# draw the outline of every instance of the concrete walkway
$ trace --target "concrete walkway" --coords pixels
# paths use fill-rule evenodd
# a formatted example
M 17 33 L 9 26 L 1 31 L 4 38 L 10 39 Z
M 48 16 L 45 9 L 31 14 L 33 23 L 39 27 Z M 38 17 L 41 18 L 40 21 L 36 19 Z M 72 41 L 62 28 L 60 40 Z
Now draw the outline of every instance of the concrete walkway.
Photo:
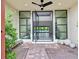
M 23 53 L 22 53 L 22 50 L 21 50 L 21 54 L 20 53 L 16 55 L 19 55 L 19 56 L 16 57 L 19 57 L 19 58 L 22 57 L 21 55 L 23 55 L 23 59 L 78 59 L 78 54 L 77 53 L 78 53 L 78 49 L 76 48 L 75 49 L 71 49 L 70 47 L 64 45 L 60 45 L 60 44 L 32 44 L 32 43 L 25 43 L 25 44 L 23 44 L 20 46 L 20 48 L 17 48 L 17 50 L 14 51 L 17 53 L 17 50 L 22 49 L 22 48 L 26 48 L 27 50 L 25 50 L 26 53 L 25 54 L 23 49 Z M 28 52 L 26 52 L 28 50 Z M 19 51 L 20 52 L 20 51 Z M 24 54 L 23 53 L 24 53 Z M 19 54 L 20 54 L 20 55 Z M 18 58 L 17 58 L 18 59 Z M 22 59 L 22 58 L 21 59 Z

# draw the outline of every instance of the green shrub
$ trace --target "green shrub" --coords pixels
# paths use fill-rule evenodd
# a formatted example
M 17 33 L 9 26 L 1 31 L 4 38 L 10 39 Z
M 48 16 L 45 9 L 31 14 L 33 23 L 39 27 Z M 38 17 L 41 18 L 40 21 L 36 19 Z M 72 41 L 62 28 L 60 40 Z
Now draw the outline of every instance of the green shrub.
M 16 55 L 15 52 L 8 52 L 7 55 L 6 59 L 16 59 Z
M 13 52 L 11 48 L 15 45 L 15 42 L 17 38 L 16 35 L 16 30 L 13 26 L 12 22 L 10 21 L 12 20 L 11 17 L 11 16 L 7 18 L 5 23 L 5 27 L 6 35 L 5 34 L 6 40 L 5 42 L 6 46 L 5 44 L 6 48 L 6 59 L 16 59 L 16 55 L 15 52 Z

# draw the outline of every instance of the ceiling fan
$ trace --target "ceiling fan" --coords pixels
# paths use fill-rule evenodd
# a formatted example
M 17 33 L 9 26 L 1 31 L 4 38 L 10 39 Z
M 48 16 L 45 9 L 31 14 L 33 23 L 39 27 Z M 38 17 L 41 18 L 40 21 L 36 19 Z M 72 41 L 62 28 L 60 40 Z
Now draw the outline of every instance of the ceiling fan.
M 51 1 L 48 2 L 43 4 L 44 0 L 40 0 L 41 2 L 41 4 L 38 4 L 34 2 L 31 3 L 37 5 L 41 7 L 41 10 L 45 9 L 43 8 L 49 5 L 53 4 L 53 2 Z

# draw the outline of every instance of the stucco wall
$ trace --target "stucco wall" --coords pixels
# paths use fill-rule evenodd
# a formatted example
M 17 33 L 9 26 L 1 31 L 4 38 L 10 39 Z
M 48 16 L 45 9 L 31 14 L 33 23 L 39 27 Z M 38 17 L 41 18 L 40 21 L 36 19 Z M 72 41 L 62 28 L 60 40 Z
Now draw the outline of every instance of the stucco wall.
M 12 19 L 13 27 L 16 28 L 17 38 L 18 40 L 19 38 L 19 13 L 20 12 L 16 13 L 12 16 Z
M 19 13 L 16 9 L 12 8 L 9 4 L 6 4 L 6 7 L 5 10 L 6 8 L 5 13 L 5 19 L 8 19 L 12 21 L 13 26 L 16 30 L 17 36 L 17 40 L 19 37 Z
M 74 6 L 71 7 L 70 9 L 68 9 L 68 39 L 70 39 L 73 42 L 77 44 L 78 43 L 78 7 L 76 3 Z M 12 16 L 13 18 L 12 18 L 12 22 L 14 26 L 16 28 L 16 31 L 17 31 L 17 36 L 19 40 L 19 12 L 17 11 L 17 13 L 13 14 L 13 16 Z M 55 36 L 55 24 L 53 24 L 53 36 Z M 53 23 L 55 22 L 55 15 L 54 14 L 55 12 L 53 11 Z M 32 20 L 32 18 L 31 19 Z M 55 38 L 55 37 L 54 37 Z
M 68 36 L 71 41 L 77 44 L 78 42 L 78 7 L 76 3 L 75 5 L 71 7 L 68 11 Z

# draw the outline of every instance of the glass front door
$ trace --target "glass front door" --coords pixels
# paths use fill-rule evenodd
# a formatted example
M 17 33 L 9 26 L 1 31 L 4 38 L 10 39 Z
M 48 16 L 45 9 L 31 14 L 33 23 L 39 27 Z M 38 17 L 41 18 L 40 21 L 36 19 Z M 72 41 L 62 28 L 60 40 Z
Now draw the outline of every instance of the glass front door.
M 32 16 L 33 14 L 33 41 L 53 41 L 53 25 L 52 16 L 52 12 L 47 12 L 43 11 L 45 12 L 41 11 L 43 12 L 39 11 L 35 12 L 37 11 L 33 12 Z

